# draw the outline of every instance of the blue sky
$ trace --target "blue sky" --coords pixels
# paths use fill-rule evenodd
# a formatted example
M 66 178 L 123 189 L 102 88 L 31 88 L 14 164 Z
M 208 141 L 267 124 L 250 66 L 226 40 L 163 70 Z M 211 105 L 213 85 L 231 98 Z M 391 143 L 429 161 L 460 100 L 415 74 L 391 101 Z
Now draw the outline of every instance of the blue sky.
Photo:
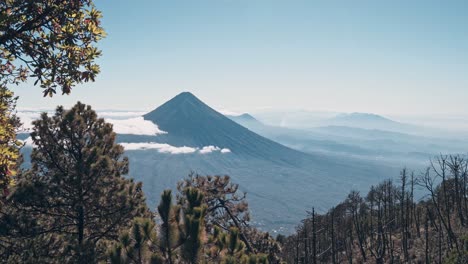
M 14 89 L 20 97 L 19 108 L 54 108 L 56 104 L 70 105 L 79 100 L 100 109 L 150 110 L 182 91 L 190 91 L 215 108 L 239 111 L 253 111 L 265 108 L 323 110 L 347 112 L 370 112 L 382 114 L 468 114 L 468 1 L 326 1 L 202 0 L 138 0 L 132 1 L 114 0 L 110 1 L 96 0 L 97 7 L 104 13 L 103 24 L 109 36 L 99 44 L 104 56 L 99 60 L 102 70 L 95 83 L 76 86 L 71 96 L 58 96 L 51 99 L 41 97 L 41 90 L 30 83 Z

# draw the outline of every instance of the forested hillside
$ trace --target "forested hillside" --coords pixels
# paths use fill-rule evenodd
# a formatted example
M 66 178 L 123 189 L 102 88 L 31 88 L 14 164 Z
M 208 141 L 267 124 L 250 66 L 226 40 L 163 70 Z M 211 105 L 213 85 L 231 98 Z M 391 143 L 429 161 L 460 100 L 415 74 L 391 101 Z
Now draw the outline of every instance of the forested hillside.
M 426 171 L 422 173 L 411 173 L 406 169 L 402 169 L 399 182 L 385 181 L 371 188 L 366 195 L 352 190 L 346 199 L 322 215 L 312 210 L 307 218 L 298 226 L 295 234 L 287 237 L 279 237 L 283 246 L 282 257 L 288 263 L 459 263 L 468 263 L 468 174 L 466 158 L 461 156 L 441 156 L 433 160 Z M 416 186 L 422 187 L 427 195 L 419 201 L 413 197 Z

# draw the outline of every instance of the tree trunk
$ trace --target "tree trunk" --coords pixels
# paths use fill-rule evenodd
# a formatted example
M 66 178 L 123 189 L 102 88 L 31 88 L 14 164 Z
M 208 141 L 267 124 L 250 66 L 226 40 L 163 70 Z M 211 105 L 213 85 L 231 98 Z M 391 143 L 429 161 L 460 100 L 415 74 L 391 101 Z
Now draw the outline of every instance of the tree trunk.
M 315 211 L 313 207 L 312 214 L 312 245 L 313 259 L 312 263 L 315 264 L 317 264 L 317 249 L 316 232 L 317 232 L 316 227 Z
M 424 224 L 425 230 L 425 262 L 426 264 L 430 264 L 429 251 L 429 233 L 428 231 L 429 225 L 428 226 L 429 218 L 428 213 L 429 215 L 428 209 L 427 211 L 425 221 L 425 226 Z
M 331 235 L 332 243 L 331 247 L 332 251 L 332 263 L 334 264 L 338 263 L 336 261 L 336 243 L 335 238 L 334 221 L 334 208 L 332 208 L 331 213 Z

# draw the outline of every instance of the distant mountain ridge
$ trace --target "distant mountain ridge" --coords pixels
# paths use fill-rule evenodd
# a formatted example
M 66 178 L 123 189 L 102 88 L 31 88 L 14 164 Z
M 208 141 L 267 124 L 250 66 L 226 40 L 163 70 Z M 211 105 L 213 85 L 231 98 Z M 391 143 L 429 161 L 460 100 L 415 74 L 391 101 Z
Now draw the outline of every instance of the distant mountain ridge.
M 238 183 L 242 191 L 247 191 L 255 223 L 269 231 L 285 228 L 282 232 L 290 232 L 310 207 L 314 206 L 319 210 L 324 210 L 344 197 L 351 187 L 360 190 L 367 190 L 370 184 L 377 183 L 383 178 L 389 178 L 396 170 L 360 160 L 316 154 L 307 154 L 287 147 L 257 134 L 211 108 L 192 94 L 185 91 L 142 117 L 156 124 L 159 128 L 168 133 L 151 136 L 127 135 L 118 135 L 118 142 L 153 142 L 180 147 L 186 146 L 200 148 L 207 146 L 214 146 L 231 150 L 228 154 L 217 153 L 205 154 L 199 152 L 187 154 L 168 154 L 149 149 L 126 150 L 126 154 L 130 157 L 130 175 L 143 182 L 143 186 L 150 207 L 154 208 L 158 202 L 160 193 L 167 188 L 175 188 L 177 181 L 185 177 L 192 171 L 202 174 L 230 175 L 235 183 Z M 252 121 L 249 115 L 239 117 Z
M 343 126 L 359 128 L 368 129 L 374 129 L 391 131 L 398 132 L 407 132 L 415 129 L 416 127 L 412 125 L 401 123 L 377 114 L 369 113 L 365 113 L 353 112 L 355 113 L 343 114 L 339 114 L 322 122 L 320 126 Z
M 243 113 L 245 114 L 235 115 L 226 115 L 226 117 L 227 117 L 234 121 L 238 122 L 255 122 L 262 123 L 259 121 L 254 117 L 251 114 L 247 113 Z
M 366 113 L 354 112 L 352 113 L 343 113 L 339 114 L 332 118 L 328 119 L 329 122 L 376 122 L 383 123 L 396 124 L 400 123 L 380 115 L 372 113 Z

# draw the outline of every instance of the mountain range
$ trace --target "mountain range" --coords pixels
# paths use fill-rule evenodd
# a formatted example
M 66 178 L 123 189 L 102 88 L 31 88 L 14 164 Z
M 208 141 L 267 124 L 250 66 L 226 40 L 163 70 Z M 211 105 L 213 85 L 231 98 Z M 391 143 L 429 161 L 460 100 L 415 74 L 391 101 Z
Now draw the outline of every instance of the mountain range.
M 106 112 L 98 114 L 114 125 L 118 142 L 123 145 L 130 160 L 130 176 L 142 181 L 149 207 L 154 210 L 164 189 L 175 189 L 178 182 L 193 172 L 206 175 L 230 175 L 235 183 L 239 183 L 241 191 L 246 191 L 255 225 L 266 230 L 289 233 L 313 206 L 319 211 L 324 211 L 346 197 L 349 190 L 367 191 L 370 186 L 385 179 L 398 177 L 400 168 L 406 167 L 418 173 L 426 167 L 429 159 L 440 153 L 449 154 L 464 153 L 468 145 L 468 141 L 455 137 L 433 137 L 394 131 L 402 126 L 409 127 L 413 126 L 376 115 L 361 113 L 348 114 L 320 115 L 323 121 L 320 126 L 298 128 L 272 125 L 264 122 L 264 115 L 246 113 L 241 115 L 223 115 L 206 104 L 190 93 L 186 92 L 178 95 L 150 112 L 124 112 L 125 117 L 120 118 L 121 113 Z M 27 132 L 17 136 L 29 143 L 22 149 L 25 159 L 24 167 L 28 166 L 28 158 L 31 148 Z M 297 124 L 307 124 L 307 118 L 318 119 L 304 114 Z M 32 120 L 39 113 L 27 113 L 25 120 Z M 388 126 L 388 130 L 372 128 L 383 126 Z
M 165 133 L 154 135 L 118 135 L 118 141 L 127 147 L 126 153 L 131 160 L 130 175 L 143 183 L 148 202 L 151 208 L 155 208 L 162 190 L 169 188 L 175 189 L 177 181 L 185 177 L 191 172 L 202 174 L 230 175 L 235 183 L 239 184 L 241 190 L 247 192 L 247 197 L 252 210 L 253 219 L 256 225 L 270 231 L 288 232 L 293 230 L 295 224 L 313 207 L 319 210 L 325 210 L 345 197 L 351 189 L 367 190 L 369 186 L 389 177 L 398 176 L 398 171 L 396 167 L 383 166 L 377 162 L 341 156 L 302 152 L 283 145 L 259 135 L 211 108 L 192 94 L 185 91 L 142 117 L 146 120 L 152 122 Z M 241 117 L 244 121 L 255 122 L 253 117 L 245 115 Z M 182 150 L 179 152 L 161 151 L 161 147 Z M 141 148 L 129 148 L 130 144 L 141 144 Z
M 419 127 L 409 124 L 401 123 L 378 115 L 365 113 L 355 113 L 351 114 L 338 114 L 315 123 L 315 127 L 309 127 L 295 128 L 266 124 L 249 114 L 250 118 L 246 119 L 241 116 L 227 116 L 231 119 L 259 134 L 294 149 L 308 153 L 325 153 L 329 155 L 340 155 L 356 157 L 367 160 L 378 160 L 384 164 L 405 167 L 418 171 L 424 169 L 430 159 L 442 153 L 449 154 L 464 153 L 468 145 L 468 141 L 463 137 L 457 137 L 450 133 L 440 133 L 436 134 Z M 410 131 L 402 132 L 396 132 L 400 129 L 404 131 L 406 127 Z

